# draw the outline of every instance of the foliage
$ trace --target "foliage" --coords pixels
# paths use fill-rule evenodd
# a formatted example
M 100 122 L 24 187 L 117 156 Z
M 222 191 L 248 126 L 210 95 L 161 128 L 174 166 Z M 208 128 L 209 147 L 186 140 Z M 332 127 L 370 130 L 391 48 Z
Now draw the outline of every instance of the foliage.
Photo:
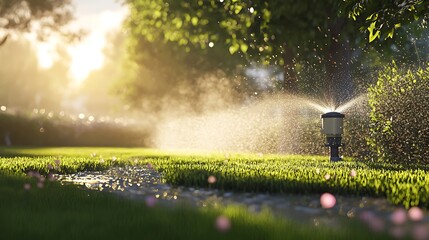
M 427 119 L 429 119 L 429 102 L 427 95 L 429 88 L 429 68 L 404 71 L 400 70 L 394 63 L 380 72 L 377 83 L 369 88 L 369 101 L 371 108 L 370 118 L 371 116 L 370 135 L 368 142 L 377 160 L 388 162 L 401 163 L 429 163 L 429 131 Z
M 152 42 L 141 37 L 141 33 L 138 29 L 130 31 L 130 36 L 127 40 L 127 54 L 125 57 L 124 67 L 125 71 L 118 84 L 115 91 L 134 107 L 152 111 L 159 111 L 166 106 L 179 105 L 183 106 L 187 105 L 191 105 L 191 110 L 198 101 L 189 101 L 203 96 L 201 86 L 208 82 L 207 76 L 212 75 L 222 80 L 228 81 L 231 89 L 238 89 L 241 82 L 240 78 L 232 76 L 234 70 L 228 68 L 231 62 L 241 62 L 240 57 L 234 58 L 227 58 L 217 45 L 209 52 L 200 51 L 200 49 L 190 47 L 189 53 L 185 53 L 186 49 L 182 46 L 178 46 L 170 42 L 164 42 L 161 38 Z M 228 77 L 225 76 L 225 71 L 229 73 Z M 223 81 L 219 81 L 221 86 Z
M 387 1 L 369 0 L 347 0 L 344 7 L 348 13 L 349 17 L 361 23 L 363 30 L 368 31 L 369 37 L 369 41 L 371 42 L 378 38 L 393 38 L 395 31 L 402 26 L 414 22 L 418 22 L 425 24 L 429 17 L 428 6 L 429 8 L 429 2 L 424 0 Z
M 90 122 L 86 120 L 73 120 L 67 117 L 69 116 L 53 115 L 52 116 L 48 113 L 34 114 L 28 115 L 20 114 L 14 115 L 0 112 L 0 136 L 1 138 L 0 145 L 37 146 L 125 146 L 144 146 L 148 133 L 142 130 L 134 128 L 130 126 L 126 127 L 114 122 Z
M 73 10 L 70 0 L 42 0 L 34 1 L 26 0 L 22 1 L 8 0 L 2 0 L 0 3 L 0 29 L 2 34 L 14 32 L 36 30 L 40 38 L 46 38 L 52 31 L 61 32 L 61 27 L 63 26 L 71 20 L 73 16 Z M 6 39 L 8 35 L 6 35 L 1 37 Z
M 207 71 L 206 65 L 225 71 L 240 69 L 251 64 L 260 65 L 274 65 L 283 71 L 283 85 L 277 88 L 290 92 L 295 92 L 317 88 L 314 92 L 328 91 L 334 87 L 342 88 L 342 91 L 333 91 L 331 95 L 346 94 L 353 89 L 349 68 L 351 49 L 357 46 L 361 38 L 354 35 L 352 24 L 340 11 L 340 3 L 336 1 L 317 1 L 313 0 L 299 1 L 244 1 L 226 0 L 192 1 L 182 2 L 167 0 L 148 1 L 138 0 L 129 0 L 125 2 L 130 6 L 131 13 L 126 25 L 130 33 L 128 53 L 133 56 L 129 58 L 137 72 L 133 75 L 128 76 L 127 89 L 122 93 L 130 99 L 143 99 L 151 93 L 147 88 L 155 82 L 160 85 L 165 85 L 165 91 L 174 86 L 180 85 L 181 79 L 179 74 L 182 70 L 193 72 L 196 65 L 201 72 Z M 191 82 L 196 76 L 192 77 L 182 79 Z M 323 75 L 319 78 L 313 78 L 312 75 Z M 311 73 L 306 73 L 305 69 L 312 69 Z M 189 56 L 193 56 L 194 61 L 189 61 Z
M 283 64 L 283 55 L 285 44 L 296 52 L 301 54 L 308 49 L 312 55 L 328 50 L 322 47 L 330 36 L 324 36 L 328 31 L 329 25 L 334 23 L 338 17 L 337 12 L 339 6 L 337 1 L 319 2 L 321 1 L 302 1 L 298 4 L 286 3 L 282 1 L 254 1 L 250 2 L 229 0 L 221 1 L 201 1 L 181 2 L 164 0 L 154 1 L 129 0 L 128 3 L 132 10 L 128 26 L 133 32 L 150 42 L 160 41 L 175 42 L 180 46 L 184 46 L 187 52 L 199 48 L 210 51 L 211 46 L 221 45 L 232 54 L 240 52 L 250 58 L 265 63 Z M 318 44 L 320 48 L 315 49 L 313 54 L 313 49 Z

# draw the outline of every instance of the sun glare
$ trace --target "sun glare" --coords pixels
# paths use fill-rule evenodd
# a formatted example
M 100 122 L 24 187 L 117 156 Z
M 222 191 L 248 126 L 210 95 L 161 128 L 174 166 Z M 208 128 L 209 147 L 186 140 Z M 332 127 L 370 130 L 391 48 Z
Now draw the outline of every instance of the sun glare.
M 119 11 L 105 11 L 96 15 L 82 16 L 76 23 L 76 25 L 87 28 L 89 34 L 78 44 L 69 47 L 68 52 L 71 57 L 71 64 L 69 69 L 69 73 L 75 82 L 75 83 L 79 84 L 87 78 L 91 72 L 102 67 L 104 60 L 104 55 L 103 50 L 106 44 L 106 35 L 111 31 L 119 28 L 126 13 L 123 9 Z
M 104 39 L 98 36 L 94 36 L 83 43 L 67 48 L 71 58 L 71 63 L 69 69 L 69 73 L 74 81 L 79 84 L 87 78 L 91 71 L 98 69 L 102 66 L 104 60 L 104 56 L 102 52 L 102 47 L 100 47 L 104 45 Z
M 84 15 L 77 13 L 77 20 L 71 23 L 69 27 L 78 29 L 83 28 L 87 33 L 79 43 L 65 47 L 70 58 L 70 62 L 68 74 L 74 82 L 77 85 L 81 84 L 89 75 L 93 71 L 101 68 L 104 62 L 104 55 L 103 51 L 106 44 L 106 38 L 109 33 L 114 31 L 120 27 L 123 20 L 127 13 L 127 9 L 123 8 L 115 11 L 105 10 L 98 13 L 86 14 Z M 49 69 L 59 57 L 56 51 L 59 39 L 53 37 L 45 42 L 37 41 L 35 34 L 30 34 L 28 37 L 35 45 L 39 67 L 43 69 Z
M 36 51 L 37 51 L 37 56 L 39 67 L 43 69 L 47 69 L 51 68 L 56 57 L 56 55 L 53 49 L 51 49 L 50 45 L 46 44 L 39 44 Z

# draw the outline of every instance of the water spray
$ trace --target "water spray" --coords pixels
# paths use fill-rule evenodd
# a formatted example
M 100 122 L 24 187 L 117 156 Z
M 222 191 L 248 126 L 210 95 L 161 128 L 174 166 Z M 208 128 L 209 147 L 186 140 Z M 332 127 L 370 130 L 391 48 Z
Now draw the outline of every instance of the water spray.
M 330 147 L 330 162 L 337 162 L 343 160 L 339 155 L 339 147 L 342 146 L 341 139 L 342 141 L 343 127 L 343 120 L 345 115 L 338 112 L 329 112 L 321 115 L 322 123 L 322 133 L 326 135 L 327 141 L 326 146 Z

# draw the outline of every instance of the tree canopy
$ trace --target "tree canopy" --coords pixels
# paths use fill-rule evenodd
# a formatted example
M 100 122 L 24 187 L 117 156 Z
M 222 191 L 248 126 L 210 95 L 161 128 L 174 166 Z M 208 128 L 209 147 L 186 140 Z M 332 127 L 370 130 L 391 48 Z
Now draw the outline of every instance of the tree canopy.
M 347 69 L 349 47 L 353 32 L 349 23 L 338 11 L 340 4 L 336 0 L 322 1 L 313 0 L 299 1 L 264 1 L 260 0 L 250 1 L 225 0 L 191 1 L 157 0 L 153 1 L 135 0 L 127 0 L 131 10 L 131 14 L 128 24 L 132 36 L 130 52 L 137 53 L 139 43 L 146 42 L 146 45 L 156 43 L 158 47 L 162 44 L 168 45 L 172 51 L 176 49 L 192 54 L 196 52 L 219 56 L 224 64 L 226 59 L 238 57 L 244 65 L 252 63 L 279 66 L 283 68 L 283 89 L 289 92 L 295 92 L 304 85 L 297 79 L 304 65 L 313 67 L 329 76 L 326 84 L 319 84 L 330 86 L 335 82 L 341 81 L 345 83 L 350 82 L 342 71 Z M 224 69 L 234 65 L 223 65 Z M 214 63 L 209 58 L 204 61 Z
M 139 75 L 140 80 L 133 82 L 134 86 L 147 87 L 148 82 L 154 82 L 160 74 L 165 75 L 173 67 L 186 63 L 186 71 L 192 71 L 197 65 L 199 70 L 203 70 L 205 66 L 214 68 L 233 69 L 239 66 L 246 67 L 253 63 L 264 65 L 276 66 L 283 69 L 282 89 L 287 92 L 296 93 L 308 89 L 319 96 L 323 95 L 334 104 L 338 104 L 353 96 L 355 82 L 351 72 L 351 64 L 359 64 L 356 59 L 366 51 L 368 40 L 372 41 L 384 33 L 390 37 L 392 33 L 390 27 L 396 28 L 410 20 L 409 17 L 415 15 L 422 19 L 426 19 L 427 1 L 386 1 L 370 1 L 305 0 L 301 1 L 283 0 L 266 1 L 262 0 L 245 1 L 233 0 L 202 0 L 190 1 L 156 0 L 151 1 L 139 0 L 125 0 L 131 11 L 126 27 L 131 34 L 128 43 L 131 59 L 137 69 L 145 69 L 145 73 Z M 170 82 L 165 85 L 170 87 L 177 75 L 176 71 L 171 77 L 163 77 Z M 359 33 L 358 28 L 364 28 L 370 31 L 369 37 Z M 133 88 L 133 99 L 142 94 Z M 386 50 L 377 45 L 368 48 Z M 172 59 L 176 59 L 176 63 L 171 63 Z M 144 80 L 144 74 L 149 76 Z M 157 67 L 153 66 L 158 61 Z
M 393 38 L 396 29 L 397 29 L 404 25 L 414 22 L 418 22 L 421 24 L 426 25 L 427 21 L 429 18 L 429 1 L 425 0 L 399 0 L 389 1 L 367 0 L 347 0 L 344 6 L 345 9 L 348 13 L 349 17 L 359 22 L 361 26 L 361 30 L 368 32 L 370 42 L 371 42 L 378 38 Z
M 0 0 L 0 43 L 4 43 L 6 40 L 9 33 L 13 32 L 35 30 L 40 38 L 46 37 L 53 30 L 57 32 L 61 32 L 61 27 L 70 21 L 73 16 L 73 9 L 71 6 L 71 0 L 22 0 L 18 1 L 14 0 Z

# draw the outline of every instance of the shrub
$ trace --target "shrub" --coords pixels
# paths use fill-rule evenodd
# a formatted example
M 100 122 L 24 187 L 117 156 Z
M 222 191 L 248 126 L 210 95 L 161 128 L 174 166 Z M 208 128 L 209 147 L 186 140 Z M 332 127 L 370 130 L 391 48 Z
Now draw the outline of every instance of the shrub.
M 429 163 L 429 127 L 428 123 L 429 117 L 429 66 L 425 69 L 400 71 L 394 63 L 380 72 L 377 82 L 369 88 L 369 103 L 371 108 L 370 117 L 370 135 L 367 141 L 374 156 L 377 160 L 395 163 Z
M 84 120 L 74 120 L 57 117 L 38 116 L 21 114 L 9 114 L 0 112 L 0 146 L 4 145 L 25 146 L 104 146 L 127 147 L 142 147 L 147 146 L 148 132 L 135 126 L 123 126 L 114 122 L 88 122 Z

